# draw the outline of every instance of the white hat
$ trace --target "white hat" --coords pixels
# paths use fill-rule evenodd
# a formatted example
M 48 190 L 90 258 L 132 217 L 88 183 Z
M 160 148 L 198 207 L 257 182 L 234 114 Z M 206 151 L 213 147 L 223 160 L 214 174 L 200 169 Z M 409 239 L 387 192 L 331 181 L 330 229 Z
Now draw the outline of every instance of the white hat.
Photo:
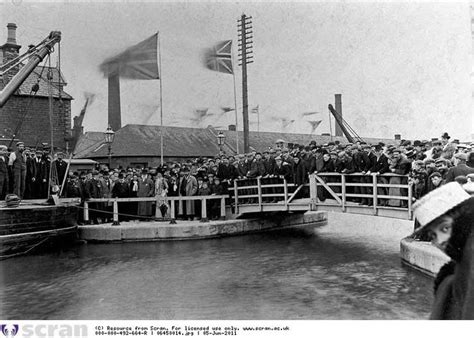
M 425 226 L 437 218 L 471 197 L 458 182 L 450 182 L 434 190 L 423 197 L 413 205 L 414 215 L 419 222 L 421 226 L 418 230 Z

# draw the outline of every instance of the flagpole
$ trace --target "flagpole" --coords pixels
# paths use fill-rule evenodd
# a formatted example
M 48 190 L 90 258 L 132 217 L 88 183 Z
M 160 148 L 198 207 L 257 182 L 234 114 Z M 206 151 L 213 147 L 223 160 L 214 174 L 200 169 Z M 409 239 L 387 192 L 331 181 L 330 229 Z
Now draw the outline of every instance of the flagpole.
M 260 111 L 259 113 L 259 107 L 257 104 L 257 121 L 258 119 L 257 123 L 258 135 L 259 133 L 259 122 L 260 124 L 259 120 Z
M 234 49 L 233 42 L 231 46 L 232 56 L 231 54 L 232 60 L 232 73 L 233 77 L 234 95 L 235 115 L 236 143 L 236 151 L 238 155 L 239 153 L 239 143 L 238 124 L 238 118 L 237 103 L 236 84 L 234 66 L 235 65 L 234 60 L 234 56 L 233 47 Z
M 160 164 L 162 168 L 163 166 L 163 158 L 164 160 L 163 151 L 163 110 L 162 89 L 162 76 L 161 55 L 161 44 L 160 33 L 158 32 L 158 42 L 159 64 L 159 71 L 160 93 Z

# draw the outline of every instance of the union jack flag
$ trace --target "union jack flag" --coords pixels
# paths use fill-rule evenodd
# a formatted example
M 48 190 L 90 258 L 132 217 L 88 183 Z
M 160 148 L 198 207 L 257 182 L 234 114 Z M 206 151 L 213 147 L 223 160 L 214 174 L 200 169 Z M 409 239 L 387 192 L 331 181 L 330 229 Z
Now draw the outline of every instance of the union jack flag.
M 101 71 L 107 76 L 112 75 L 119 75 L 120 77 L 132 79 L 159 79 L 159 72 L 157 60 L 157 44 L 158 32 L 149 38 L 131 47 L 130 47 L 120 54 L 104 61 L 100 66 Z
M 207 50 L 205 57 L 205 63 L 207 68 L 212 70 L 229 74 L 233 74 L 232 55 L 232 40 L 227 40 L 219 43 L 212 48 Z

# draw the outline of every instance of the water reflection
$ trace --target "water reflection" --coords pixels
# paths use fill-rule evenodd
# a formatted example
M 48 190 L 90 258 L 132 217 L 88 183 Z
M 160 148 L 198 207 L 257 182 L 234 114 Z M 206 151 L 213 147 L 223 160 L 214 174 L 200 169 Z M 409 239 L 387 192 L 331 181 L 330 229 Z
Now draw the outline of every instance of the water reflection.
M 119 244 L 83 245 L 62 253 L 17 258 L 1 262 L 2 318 L 12 319 L 427 319 L 432 298 L 431 279 L 401 266 L 398 251 L 399 239 L 385 234 L 369 235 L 367 229 L 340 229 L 329 226 L 310 236 L 295 232 L 268 233 L 221 239 L 175 242 L 151 242 Z

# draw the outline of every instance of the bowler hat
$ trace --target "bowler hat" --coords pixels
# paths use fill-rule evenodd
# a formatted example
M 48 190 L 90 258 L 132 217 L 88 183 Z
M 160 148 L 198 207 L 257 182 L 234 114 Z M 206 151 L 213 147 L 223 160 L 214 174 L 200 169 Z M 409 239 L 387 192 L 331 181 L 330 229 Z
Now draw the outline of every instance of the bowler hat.
M 442 136 L 440 137 L 446 139 L 450 139 L 450 137 L 447 132 L 444 132 Z

